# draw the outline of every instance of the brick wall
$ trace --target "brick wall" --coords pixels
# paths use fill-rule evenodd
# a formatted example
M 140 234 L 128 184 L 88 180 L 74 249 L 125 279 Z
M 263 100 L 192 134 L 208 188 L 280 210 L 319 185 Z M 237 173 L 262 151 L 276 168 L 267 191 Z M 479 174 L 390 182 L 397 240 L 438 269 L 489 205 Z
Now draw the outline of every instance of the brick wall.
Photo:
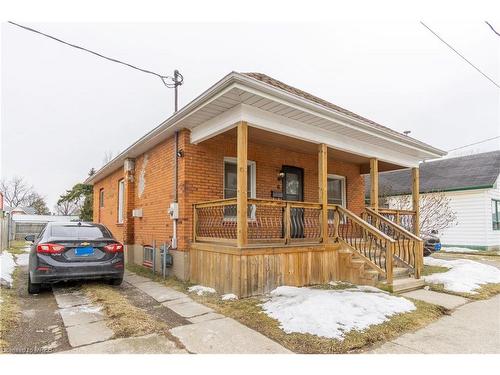
M 103 179 L 94 184 L 93 197 L 93 218 L 94 222 L 99 222 L 105 224 L 111 231 L 117 240 L 123 241 L 123 224 L 118 224 L 118 183 L 124 176 L 123 167 L 121 167 Z M 100 189 L 104 189 L 104 206 L 99 208 L 99 193 Z
M 174 199 L 174 139 L 172 136 L 136 159 L 135 168 L 135 208 L 142 208 L 143 214 L 142 218 L 134 218 L 134 243 L 144 245 L 151 244 L 154 239 L 158 244 L 165 241 L 170 242 L 173 233 L 172 222 L 168 215 L 168 209 L 170 204 Z
M 180 180 L 180 215 L 182 224 L 178 232 L 180 248 L 187 248 L 192 235 L 192 205 L 197 202 L 223 198 L 223 163 L 224 157 L 236 157 L 236 137 L 229 133 L 224 133 L 201 143 L 197 145 L 189 144 L 189 131 L 183 131 L 180 136 L 184 156 L 181 160 L 179 172 Z M 304 168 L 304 201 L 318 202 L 318 161 L 317 154 L 301 153 L 282 148 L 260 144 L 249 138 L 248 151 L 248 159 L 256 162 L 256 197 L 271 199 L 271 190 L 282 191 L 282 186 L 277 176 L 283 165 L 289 165 Z M 329 159 L 328 173 L 346 176 L 346 192 L 348 209 L 358 214 L 364 209 L 364 181 L 358 165 L 337 161 Z
M 179 198 L 178 249 L 184 250 L 188 249 L 192 234 L 192 205 L 197 202 L 223 198 L 223 157 L 236 157 L 236 137 L 230 133 L 221 134 L 197 145 L 190 144 L 190 134 L 188 130 L 182 130 L 179 135 L 179 148 L 183 150 L 185 156 L 179 159 Z M 172 222 L 168 217 L 168 207 L 174 198 L 173 182 L 174 176 L 174 138 L 170 137 L 135 160 L 134 197 L 130 211 L 134 208 L 143 208 L 143 218 L 133 218 L 134 244 L 150 244 L 154 238 L 157 242 L 170 241 L 172 234 Z M 281 182 L 276 178 L 283 164 L 304 168 L 304 201 L 318 202 L 318 163 L 317 154 L 302 153 L 256 143 L 250 138 L 248 149 L 248 159 L 256 162 L 257 198 L 271 198 L 271 190 L 281 191 Z M 102 222 L 112 230 L 116 237 L 122 240 L 123 236 L 122 226 L 117 225 L 118 180 L 124 176 L 122 168 L 94 185 L 94 220 Z M 360 214 L 364 207 L 364 180 L 357 165 L 329 159 L 328 173 L 345 176 L 348 209 Z M 105 191 L 105 209 L 98 210 L 98 197 L 101 186 Z

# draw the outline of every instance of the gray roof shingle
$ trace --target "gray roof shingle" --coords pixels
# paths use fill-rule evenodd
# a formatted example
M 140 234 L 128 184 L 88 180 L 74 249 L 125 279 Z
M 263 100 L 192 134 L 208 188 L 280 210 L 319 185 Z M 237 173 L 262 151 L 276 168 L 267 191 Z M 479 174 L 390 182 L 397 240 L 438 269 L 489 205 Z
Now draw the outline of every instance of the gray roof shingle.
M 265 74 L 256 72 L 245 72 L 240 74 L 242 74 L 267 84 L 288 92 L 331 109 L 366 122 L 382 130 L 401 136 L 403 134 L 373 121 L 332 103 L 309 93 L 289 85 Z M 405 135 L 405 137 L 409 138 L 423 146 L 429 146 L 429 145 L 409 136 Z
M 494 151 L 485 153 L 445 159 L 420 164 L 420 192 L 423 193 L 437 191 L 443 191 L 464 190 L 472 188 L 493 187 L 500 173 L 500 151 Z M 411 193 L 411 170 L 404 170 L 380 173 L 379 176 L 379 191 L 381 195 L 399 195 Z M 369 197 L 370 185 L 370 179 L 368 174 L 365 178 L 365 195 Z

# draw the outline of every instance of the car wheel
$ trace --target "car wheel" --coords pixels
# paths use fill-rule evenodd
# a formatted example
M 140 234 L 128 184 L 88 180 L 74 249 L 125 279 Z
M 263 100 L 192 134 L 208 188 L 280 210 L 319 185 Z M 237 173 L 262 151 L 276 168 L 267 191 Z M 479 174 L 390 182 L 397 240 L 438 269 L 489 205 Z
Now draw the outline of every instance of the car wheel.
M 116 278 L 109 280 L 109 284 L 111 285 L 118 286 L 122 284 L 123 280 L 123 278 Z
M 33 283 L 32 284 L 31 279 L 29 275 L 28 282 L 28 293 L 31 294 L 39 294 L 41 290 L 41 284 L 37 283 Z

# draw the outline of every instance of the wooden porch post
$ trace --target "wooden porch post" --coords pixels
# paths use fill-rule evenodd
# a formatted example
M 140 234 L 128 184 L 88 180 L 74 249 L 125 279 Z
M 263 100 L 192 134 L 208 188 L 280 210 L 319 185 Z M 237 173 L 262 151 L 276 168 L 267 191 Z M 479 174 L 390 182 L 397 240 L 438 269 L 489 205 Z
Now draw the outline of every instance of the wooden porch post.
M 378 159 L 372 158 L 370 161 L 370 179 L 371 183 L 370 194 L 370 206 L 376 211 L 378 211 L 379 205 L 379 194 L 378 171 Z
M 419 169 L 419 167 L 412 168 L 412 206 L 415 213 L 413 226 L 414 234 L 419 237 L 420 230 L 419 229 L 420 219 L 420 215 L 419 192 Z
M 322 211 L 321 230 L 322 242 L 327 244 L 328 240 L 328 194 L 327 187 L 328 171 L 327 166 L 328 162 L 327 153 L 327 144 L 319 144 L 318 153 L 318 177 L 319 197 L 319 201 L 322 205 Z
M 246 122 L 240 122 L 237 127 L 237 246 L 242 247 L 248 244 L 247 235 L 247 214 L 248 208 L 247 199 L 247 157 L 248 127 Z

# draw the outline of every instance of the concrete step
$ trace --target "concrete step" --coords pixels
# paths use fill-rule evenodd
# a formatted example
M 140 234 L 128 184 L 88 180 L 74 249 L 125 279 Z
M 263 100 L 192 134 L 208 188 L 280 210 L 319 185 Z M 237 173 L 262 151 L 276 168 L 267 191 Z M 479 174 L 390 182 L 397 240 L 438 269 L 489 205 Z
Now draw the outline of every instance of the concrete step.
M 406 292 L 423 288 L 425 285 L 425 283 L 423 279 L 415 279 L 412 277 L 408 277 L 410 278 L 399 279 L 395 279 L 393 280 L 392 289 L 394 293 L 402 293 Z

